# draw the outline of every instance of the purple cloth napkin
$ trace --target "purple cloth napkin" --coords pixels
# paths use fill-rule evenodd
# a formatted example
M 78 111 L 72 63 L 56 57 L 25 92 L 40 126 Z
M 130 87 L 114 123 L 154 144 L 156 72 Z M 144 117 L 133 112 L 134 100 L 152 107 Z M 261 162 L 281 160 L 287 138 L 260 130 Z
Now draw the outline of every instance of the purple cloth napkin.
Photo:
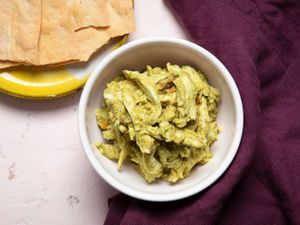
M 244 133 L 238 153 L 230 167 L 222 177 L 208 189 L 192 197 L 179 201 L 164 203 L 154 203 L 137 200 L 121 194 L 116 196 L 109 201 L 110 209 L 105 222 L 106 225 L 114 225 L 118 224 L 129 225 L 190 225 L 198 224 L 202 225 L 219 224 L 249 225 L 258 224 L 300 224 L 300 49 L 300 1 L 276 0 L 165 0 L 191 37 L 194 42 L 209 50 L 221 60 L 231 73 L 239 88 L 244 107 L 245 119 Z

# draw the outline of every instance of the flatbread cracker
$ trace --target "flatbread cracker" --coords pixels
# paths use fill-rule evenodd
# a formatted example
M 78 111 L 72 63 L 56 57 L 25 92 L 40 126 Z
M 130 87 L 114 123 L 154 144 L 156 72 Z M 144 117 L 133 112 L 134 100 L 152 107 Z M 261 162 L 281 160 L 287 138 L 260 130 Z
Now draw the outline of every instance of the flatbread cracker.
M 3 69 L 12 67 L 24 64 L 20 62 L 3 61 L 0 61 L 0 69 Z
M 0 34 L 0 60 L 8 60 L 12 61 L 21 62 L 38 63 L 38 41 L 40 32 L 41 10 L 41 0 L 29 0 L 25 1 L 17 0 L 8 0 L 4 1 L 1 1 L 0 14 L 0 25 L 1 29 Z
M 37 39 L 38 43 L 36 53 L 32 60 L 33 61 L 24 60 L 23 64 L 42 65 L 56 66 L 73 63 L 87 61 L 95 51 L 99 49 L 108 42 L 110 38 L 123 35 L 135 30 L 132 2 L 131 0 L 108 0 L 106 6 L 106 10 L 110 17 L 110 26 L 107 28 L 98 28 L 90 27 L 74 32 L 77 25 L 75 21 L 74 6 L 77 0 L 70 1 L 58 0 L 43 0 L 41 7 L 40 34 Z M 19 65 L 23 58 L 19 60 L 12 60 L 4 58 L 0 63 L 0 68 L 9 67 Z
M 73 1 L 55 0 L 43 0 L 42 13 L 43 13 L 39 46 L 39 65 L 54 64 L 72 60 L 87 61 L 93 53 L 107 43 L 110 38 L 123 35 L 130 32 L 134 31 L 134 20 L 132 4 L 131 0 L 112 0 L 108 1 L 107 9 L 110 16 L 110 27 L 97 29 L 92 27 L 75 32 L 74 30 L 75 25 L 74 20 L 71 20 L 69 16 L 71 13 L 73 5 Z
M 108 27 L 110 24 L 109 19 L 109 15 L 107 10 L 108 0 L 74 0 L 72 12 L 72 15 L 74 15 L 75 28 L 75 32 L 76 31 L 90 27 L 100 28 L 101 27 Z
M 110 16 L 110 22 L 111 24 L 109 28 L 105 29 L 91 29 L 93 28 L 82 30 L 76 33 L 76 41 L 77 41 L 74 53 L 74 59 L 76 56 L 80 56 L 79 61 L 85 61 L 89 60 L 90 56 L 108 42 L 110 38 L 120 36 L 135 30 L 132 2 L 131 0 L 110 0 L 108 6 L 108 12 Z
M 68 61 L 72 59 L 72 55 L 70 50 L 74 47 L 74 20 L 70 16 L 72 12 L 73 6 L 74 1 L 54 0 L 43 0 L 42 9 L 42 14 L 41 29 L 39 43 L 39 55 L 38 53 L 39 61 L 38 65 L 51 64 L 61 62 Z

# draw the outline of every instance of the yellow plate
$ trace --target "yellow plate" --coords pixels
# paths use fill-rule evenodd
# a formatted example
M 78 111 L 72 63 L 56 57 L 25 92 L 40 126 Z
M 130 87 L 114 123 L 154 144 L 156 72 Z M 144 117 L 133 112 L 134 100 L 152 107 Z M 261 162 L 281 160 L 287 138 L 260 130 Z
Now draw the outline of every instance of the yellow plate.
M 100 50 L 100 53 L 90 59 L 88 63 L 77 65 L 54 68 L 42 67 L 44 68 L 30 67 L 26 67 L 24 66 L 1 70 L 0 75 L 0 91 L 13 96 L 30 99 L 47 99 L 58 98 L 74 92 L 83 86 L 97 64 L 109 53 L 114 49 L 120 47 L 127 41 L 128 35 L 118 38 L 112 40 Z

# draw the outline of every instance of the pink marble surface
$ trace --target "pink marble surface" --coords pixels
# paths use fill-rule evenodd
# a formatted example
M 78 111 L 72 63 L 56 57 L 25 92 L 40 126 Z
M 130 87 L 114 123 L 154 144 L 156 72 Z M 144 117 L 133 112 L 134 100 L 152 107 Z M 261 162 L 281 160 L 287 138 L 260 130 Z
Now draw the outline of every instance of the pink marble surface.
M 80 143 L 77 127 L 77 110 L 81 92 L 57 100 L 41 101 L 23 100 L 0 94 L 0 225 L 98 225 L 103 223 L 108 209 L 106 200 L 117 192 L 107 185 L 95 172 L 85 156 Z M 161 0 L 136 0 L 135 9 L 137 31 L 130 35 L 130 40 L 153 36 L 168 36 L 182 38 L 187 38 L 178 23 Z

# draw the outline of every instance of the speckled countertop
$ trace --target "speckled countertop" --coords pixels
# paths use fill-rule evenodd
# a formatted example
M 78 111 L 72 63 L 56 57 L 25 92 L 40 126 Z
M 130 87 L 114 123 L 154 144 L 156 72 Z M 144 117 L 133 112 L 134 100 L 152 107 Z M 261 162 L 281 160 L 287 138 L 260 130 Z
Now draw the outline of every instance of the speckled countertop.
M 80 143 L 77 127 L 77 110 L 81 92 L 60 99 L 47 101 L 36 101 L 17 99 L 0 93 L 0 225 L 99 225 L 103 223 L 108 209 L 107 200 L 117 192 L 106 184 L 95 172 L 85 156 Z M 186 36 L 171 13 L 161 0 L 136 0 L 135 9 L 137 31 L 130 35 L 130 40 L 153 36 L 166 36 L 186 38 Z

